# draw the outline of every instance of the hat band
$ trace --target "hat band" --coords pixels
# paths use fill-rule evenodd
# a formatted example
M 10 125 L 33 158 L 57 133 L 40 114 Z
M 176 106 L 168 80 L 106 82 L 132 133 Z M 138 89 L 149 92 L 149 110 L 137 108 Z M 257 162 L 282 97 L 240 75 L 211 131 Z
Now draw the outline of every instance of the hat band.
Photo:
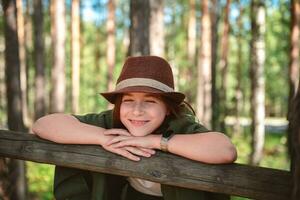
M 127 87 L 136 86 L 146 86 L 160 90 L 164 92 L 174 92 L 174 89 L 165 84 L 155 80 L 146 78 L 129 78 L 131 79 L 127 79 L 120 82 L 116 85 L 116 90 L 119 90 Z

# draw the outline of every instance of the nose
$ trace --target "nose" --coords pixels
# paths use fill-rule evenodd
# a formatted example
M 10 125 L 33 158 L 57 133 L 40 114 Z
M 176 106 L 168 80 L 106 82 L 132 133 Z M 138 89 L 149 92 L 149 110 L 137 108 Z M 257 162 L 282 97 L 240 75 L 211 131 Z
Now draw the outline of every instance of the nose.
M 133 114 L 139 116 L 137 115 L 141 115 L 143 112 L 143 105 L 142 104 L 138 102 L 137 104 L 136 102 L 133 108 Z

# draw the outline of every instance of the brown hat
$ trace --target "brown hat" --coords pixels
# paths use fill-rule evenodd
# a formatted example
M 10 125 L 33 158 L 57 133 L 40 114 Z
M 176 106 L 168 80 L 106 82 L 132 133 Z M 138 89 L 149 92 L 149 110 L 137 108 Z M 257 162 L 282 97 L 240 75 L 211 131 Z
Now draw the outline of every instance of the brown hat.
M 115 104 L 114 103 L 118 94 L 126 93 L 131 92 L 143 92 L 163 95 L 179 104 L 185 99 L 185 95 L 179 92 L 174 92 L 174 85 L 173 74 L 170 66 L 168 62 L 162 58 L 155 56 L 139 56 L 137 57 L 131 57 L 127 58 L 125 62 L 117 82 L 116 86 L 115 91 L 103 93 L 99 93 L 103 96 L 111 103 Z

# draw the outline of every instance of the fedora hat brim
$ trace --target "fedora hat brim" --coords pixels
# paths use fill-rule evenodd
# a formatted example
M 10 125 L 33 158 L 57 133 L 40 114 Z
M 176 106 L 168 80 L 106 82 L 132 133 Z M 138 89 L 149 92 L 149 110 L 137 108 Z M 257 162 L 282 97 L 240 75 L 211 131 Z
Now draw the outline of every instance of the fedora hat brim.
M 156 94 L 161 95 L 169 99 L 170 99 L 178 104 L 182 103 L 185 98 L 185 96 L 183 93 L 177 92 L 164 92 L 160 90 L 153 88 L 145 86 L 130 86 L 132 87 L 127 87 L 122 89 L 111 92 L 108 92 L 100 93 L 103 97 L 111 103 L 114 104 L 116 99 L 118 95 L 126 93 L 135 92 L 141 92 L 145 93 Z

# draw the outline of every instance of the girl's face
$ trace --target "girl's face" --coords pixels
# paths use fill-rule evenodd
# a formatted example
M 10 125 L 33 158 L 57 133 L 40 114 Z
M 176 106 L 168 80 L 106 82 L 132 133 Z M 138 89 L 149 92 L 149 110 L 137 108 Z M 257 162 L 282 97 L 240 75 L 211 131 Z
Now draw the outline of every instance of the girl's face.
M 150 94 L 144 93 L 128 93 L 123 95 L 120 108 L 120 119 L 123 124 L 133 136 L 144 136 L 150 134 L 160 126 L 169 112 L 165 104 L 161 99 Z

